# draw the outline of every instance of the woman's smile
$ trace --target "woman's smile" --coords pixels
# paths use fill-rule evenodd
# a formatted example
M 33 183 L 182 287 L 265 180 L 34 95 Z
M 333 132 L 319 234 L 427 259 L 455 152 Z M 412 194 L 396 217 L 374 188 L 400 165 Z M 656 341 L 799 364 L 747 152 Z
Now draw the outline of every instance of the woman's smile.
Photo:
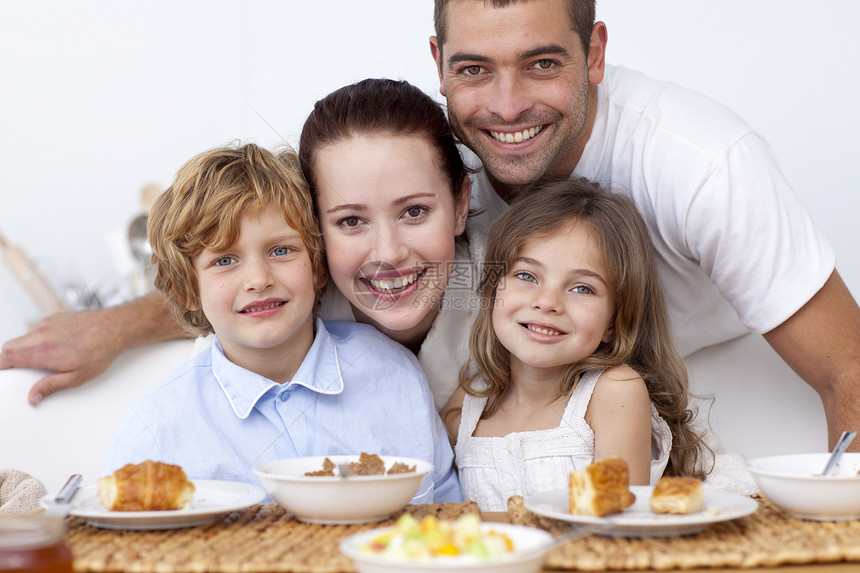
M 414 271 L 393 277 L 373 276 L 363 276 L 358 279 L 368 286 L 370 290 L 382 295 L 398 295 L 420 289 L 421 284 L 420 279 L 426 274 L 426 268 L 419 271 Z

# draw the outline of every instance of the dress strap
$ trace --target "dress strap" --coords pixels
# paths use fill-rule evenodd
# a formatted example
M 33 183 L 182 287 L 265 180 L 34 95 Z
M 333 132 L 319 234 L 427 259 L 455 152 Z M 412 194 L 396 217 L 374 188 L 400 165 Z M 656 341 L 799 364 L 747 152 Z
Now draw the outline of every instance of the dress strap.
M 597 381 L 602 374 L 604 370 L 592 370 L 583 374 L 583 375 L 573 389 L 564 414 L 564 420 L 583 419 L 585 415 L 589 402 Z
M 487 397 L 478 397 L 465 393 L 462 407 L 461 418 L 458 431 L 458 444 L 465 443 L 464 439 L 469 438 L 473 435 L 487 400 Z

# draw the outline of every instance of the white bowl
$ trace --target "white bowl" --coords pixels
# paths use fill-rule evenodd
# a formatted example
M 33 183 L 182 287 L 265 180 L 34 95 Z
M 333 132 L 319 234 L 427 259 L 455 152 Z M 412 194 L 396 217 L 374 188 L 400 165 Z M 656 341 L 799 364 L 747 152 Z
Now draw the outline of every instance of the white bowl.
M 554 543 L 554 537 L 546 531 L 534 528 L 503 523 L 492 523 L 484 522 L 481 526 L 482 531 L 494 530 L 511 538 L 515 550 L 498 558 L 482 559 L 470 556 L 439 557 L 420 559 L 386 556 L 362 550 L 373 539 L 396 528 L 392 526 L 365 531 L 349 536 L 340 542 L 340 551 L 352 560 L 359 573 L 400 573 L 404 571 L 481 571 L 497 573 L 534 573 L 540 571 L 547 553 Z
M 764 496 L 787 514 L 808 520 L 837 521 L 860 519 L 860 453 L 844 453 L 830 474 L 823 476 L 819 475 L 830 457 L 828 453 L 782 455 L 752 459 L 747 466 Z
M 325 456 L 336 464 L 358 461 L 359 455 L 332 455 L 278 460 L 264 463 L 254 468 L 254 472 L 262 481 L 270 495 L 281 505 L 300 520 L 313 523 L 344 524 L 380 521 L 403 509 L 418 491 L 424 477 L 432 471 L 432 464 L 422 460 L 392 456 L 380 456 L 387 470 L 397 461 L 416 467 L 416 472 L 388 475 L 335 477 L 325 476 L 304 476 L 306 472 L 321 470 Z

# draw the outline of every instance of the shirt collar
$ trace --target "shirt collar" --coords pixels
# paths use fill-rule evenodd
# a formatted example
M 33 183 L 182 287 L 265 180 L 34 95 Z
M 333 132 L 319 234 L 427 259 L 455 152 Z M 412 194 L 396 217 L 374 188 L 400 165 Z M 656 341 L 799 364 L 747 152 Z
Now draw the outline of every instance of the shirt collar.
M 241 419 L 247 418 L 256 404 L 274 388 L 288 387 L 299 385 L 321 394 L 333 395 L 342 393 L 344 386 L 335 341 L 327 330 L 322 320 L 316 319 L 316 332 L 314 341 L 294 377 L 291 381 L 280 384 L 232 363 L 226 356 L 217 336 L 211 349 L 212 371 L 237 416 Z

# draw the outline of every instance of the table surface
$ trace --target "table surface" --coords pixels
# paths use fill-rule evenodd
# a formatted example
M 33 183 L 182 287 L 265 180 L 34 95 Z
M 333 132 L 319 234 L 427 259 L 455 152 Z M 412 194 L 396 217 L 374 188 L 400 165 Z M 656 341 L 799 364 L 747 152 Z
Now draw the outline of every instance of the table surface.
M 688 573 L 727 573 L 731 572 L 746 573 L 841 573 L 851 571 L 857 573 L 860 569 L 860 563 L 846 563 L 841 563 L 796 565 L 785 565 L 778 567 L 767 567 L 751 569 L 745 568 L 723 568 L 715 569 L 711 568 L 683 569 Z M 482 512 L 482 519 L 486 521 L 506 523 L 510 522 L 509 514 L 505 512 Z M 654 573 L 654 570 L 625 570 L 624 573 Z M 570 570 L 550 569 L 545 568 L 540 571 L 547 573 L 551 572 L 568 571 Z
M 70 518 L 68 541 L 74 552 L 76 570 L 99 572 L 132 571 L 163 571 L 170 573 L 204 570 L 235 573 L 246 570 L 311 571 L 350 571 L 350 561 L 337 550 L 337 543 L 345 536 L 376 525 L 336 526 L 315 525 L 296 521 L 281 506 L 264 504 L 233 513 L 210 526 L 166 531 L 119 531 L 94 528 L 78 517 Z M 609 543 L 601 537 L 586 538 L 573 543 L 585 543 L 578 547 L 565 546 L 551 557 L 543 571 L 570 571 L 577 567 L 615 567 L 626 562 L 631 567 L 693 567 L 683 569 L 695 573 L 715 572 L 839 573 L 860 570 L 860 522 L 821 523 L 788 520 L 768 511 L 760 511 L 739 529 L 732 526 L 694 540 L 655 540 L 621 540 Z M 420 520 L 422 515 L 435 515 L 441 519 L 455 519 L 457 515 L 477 510 L 476 506 L 469 502 L 460 504 L 432 504 L 407 507 Z M 732 558 L 747 542 L 752 548 L 756 542 L 772 545 L 781 558 L 761 560 L 761 551 L 746 554 L 759 559 L 746 562 L 748 568 L 735 567 Z M 529 523 L 514 509 L 508 512 L 481 513 L 485 521 Z M 821 561 L 854 558 L 855 562 L 811 563 L 809 552 L 795 553 L 795 545 L 810 547 Z M 691 542 L 702 548 L 697 559 L 686 561 L 677 559 L 689 554 Z M 708 555 L 715 555 L 709 562 L 733 565 L 716 568 L 702 567 L 709 563 Z M 624 568 L 624 572 L 643 573 L 654 569 Z M 794 560 L 805 564 L 771 566 Z M 552 562 L 570 569 L 553 569 Z M 598 561 L 588 560 L 597 555 Z

